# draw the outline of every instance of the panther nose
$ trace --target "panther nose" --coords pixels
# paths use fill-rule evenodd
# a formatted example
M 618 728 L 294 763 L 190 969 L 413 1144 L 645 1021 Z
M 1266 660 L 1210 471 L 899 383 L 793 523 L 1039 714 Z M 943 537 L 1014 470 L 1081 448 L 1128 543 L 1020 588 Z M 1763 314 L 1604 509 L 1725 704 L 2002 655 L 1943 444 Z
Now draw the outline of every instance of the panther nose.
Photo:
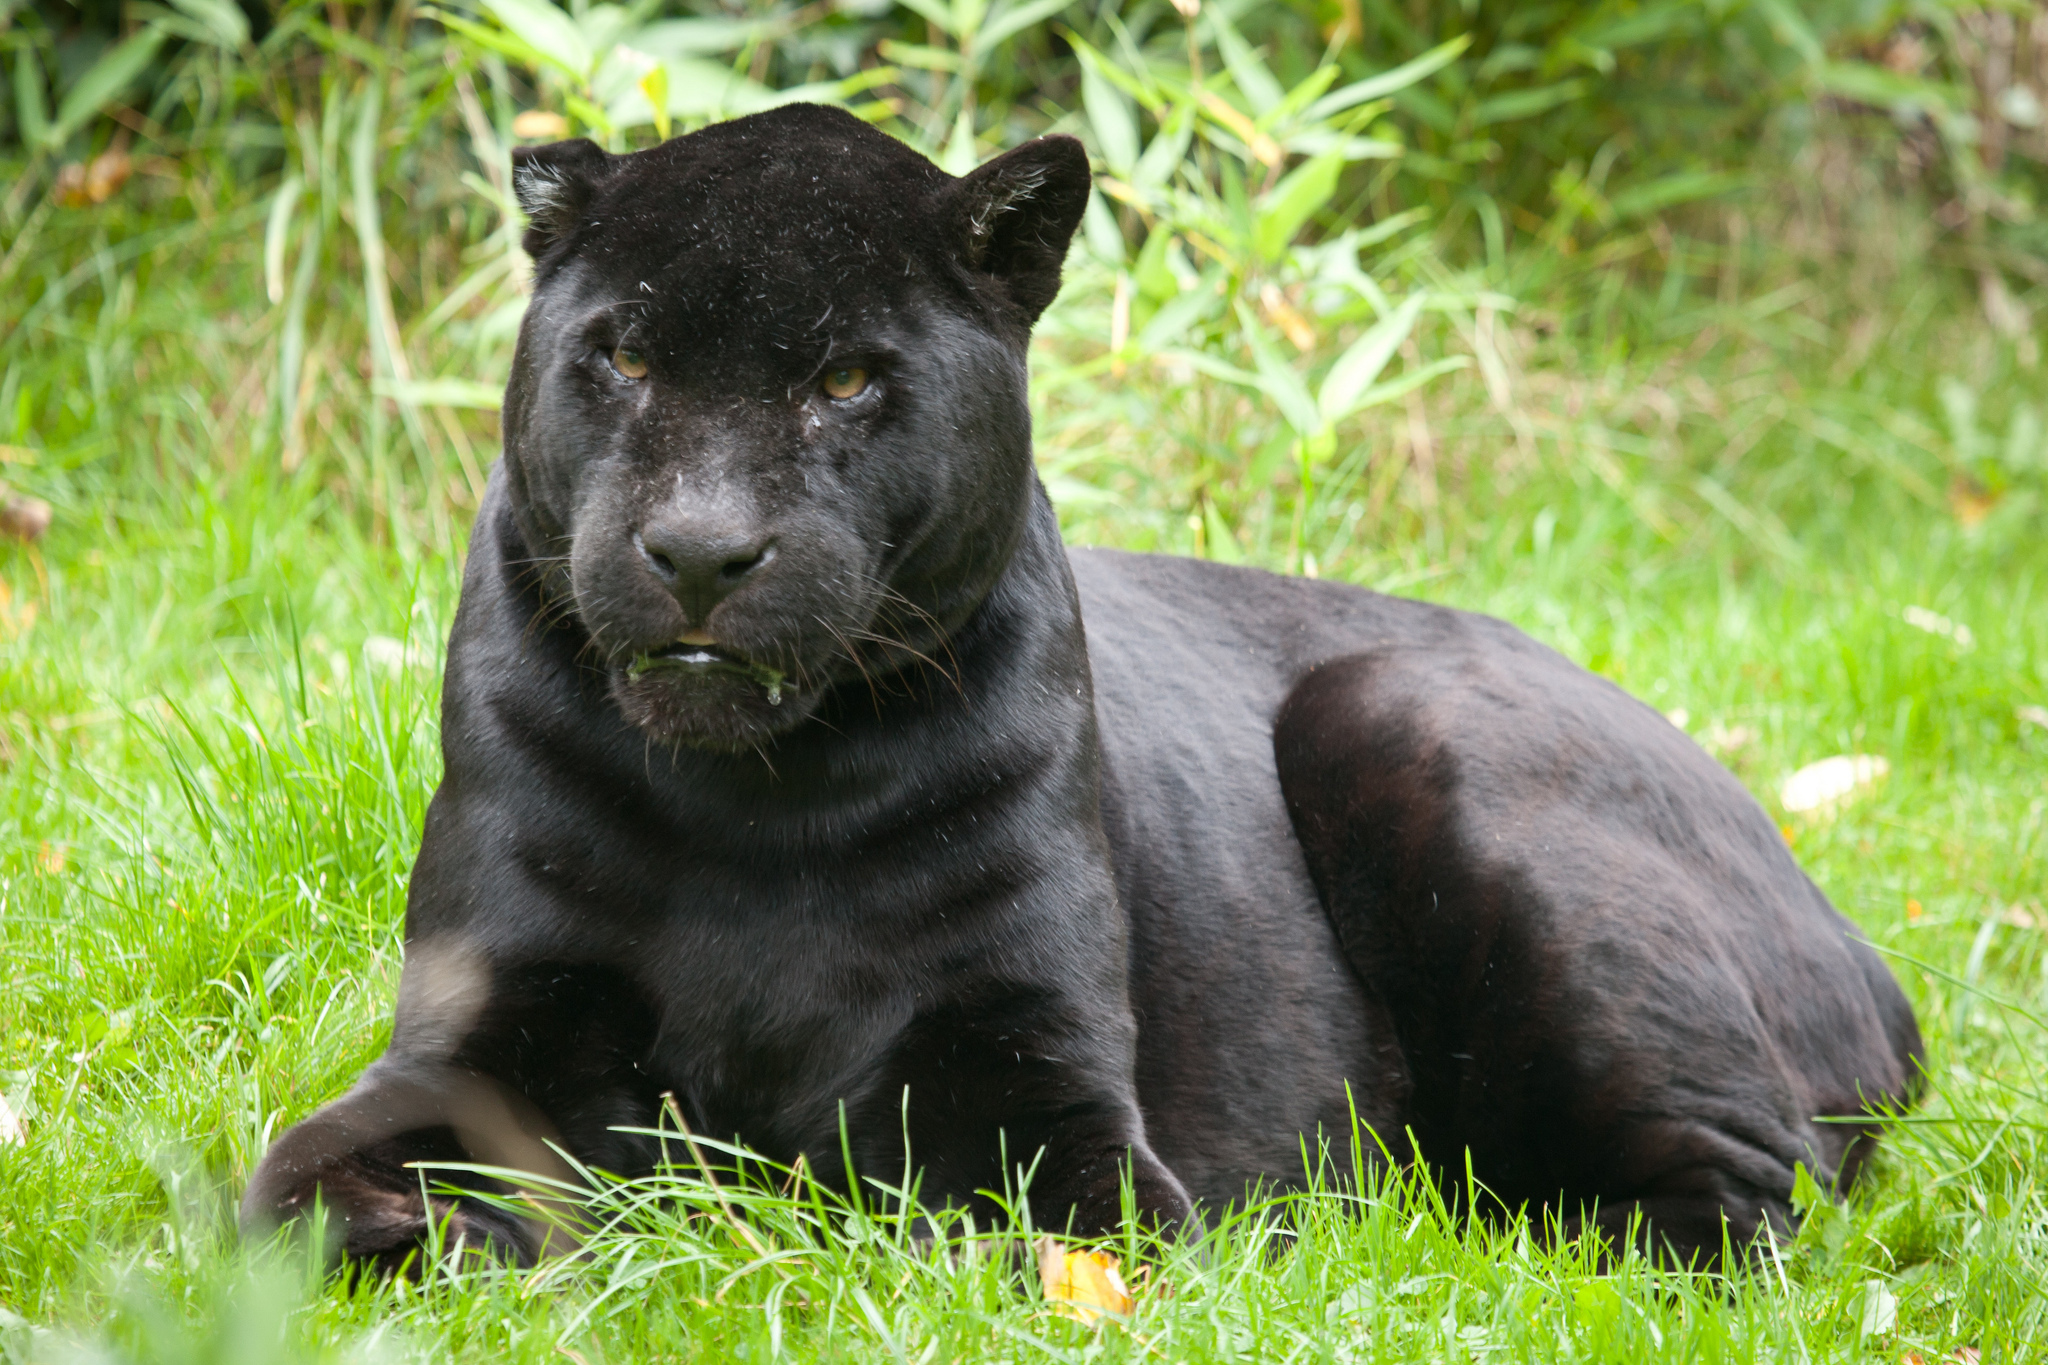
M 714 607 L 776 556 L 773 539 L 755 528 L 709 525 L 685 520 L 664 518 L 647 524 L 634 534 L 634 543 L 648 569 L 678 601 L 693 624 L 701 624 Z

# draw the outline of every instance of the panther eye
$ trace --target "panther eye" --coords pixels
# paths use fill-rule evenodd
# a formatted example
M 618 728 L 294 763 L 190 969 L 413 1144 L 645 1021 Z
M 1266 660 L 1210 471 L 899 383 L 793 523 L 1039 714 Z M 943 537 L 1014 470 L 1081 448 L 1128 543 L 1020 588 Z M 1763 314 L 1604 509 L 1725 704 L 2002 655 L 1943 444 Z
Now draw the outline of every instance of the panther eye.
M 611 355 L 610 362 L 614 369 L 624 378 L 636 380 L 646 377 L 649 371 L 649 366 L 643 353 L 629 346 L 621 345 Z
M 822 386 L 825 393 L 835 400 L 851 399 L 862 392 L 869 386 L 869 376 L 865 370 L 857 367 L 844 367 L 826 371 Z

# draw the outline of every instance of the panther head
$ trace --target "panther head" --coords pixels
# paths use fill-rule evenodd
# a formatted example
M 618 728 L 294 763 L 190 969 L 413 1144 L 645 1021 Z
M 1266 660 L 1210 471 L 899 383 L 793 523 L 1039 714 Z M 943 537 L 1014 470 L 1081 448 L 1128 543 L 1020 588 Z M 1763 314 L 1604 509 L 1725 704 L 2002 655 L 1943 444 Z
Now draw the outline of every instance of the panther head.
M 960 179 L 843 111 L 800 103 L 720 124 L 637 153 L 615 156 L 582 139 L 514 151 L 515 181 L 536 276 L 504 404 L 505 471 L 519 529 L 549 605 L 583 632 L 627 718 L 661 741 L 722 751 L 757 746 L 804 723 L 836 688 L 888 679 L 936 657 L 997 581 L 1017 544 L 1034 487 L 1024 353 L 1032 324 L 1057 293 L 1065 250 L 1086 204 L 1090 173 L 1079 143 L 1053 135 L 1021 146 Z

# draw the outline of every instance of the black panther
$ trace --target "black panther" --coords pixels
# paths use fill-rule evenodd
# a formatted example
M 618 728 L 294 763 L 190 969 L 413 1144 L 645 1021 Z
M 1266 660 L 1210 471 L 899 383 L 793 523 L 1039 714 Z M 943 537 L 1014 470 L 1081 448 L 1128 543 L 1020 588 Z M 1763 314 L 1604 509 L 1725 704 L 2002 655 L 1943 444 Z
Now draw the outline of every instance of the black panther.
M 1335 585 L 1174 558 L 1066 549 L 1033 466 L 1024 355 L 1090 191 L 1080 144 L 1045 136 L 958 178 L 841 111 L 799 104 L 718 125 L 627 156 L 576 139 L 516 154 L 535 282 L 503 407 L 505 451 L 477 516 L 442 700 L 445 764 L 409 889 L 405 963 L 390 1050 L 347 1092 L 270 1147 L 242 1205 L 252 1231 L 327 1205 L 351 1259 L 395 1267 L 420 1246 L 431 1222 L 520 1261 L 550 1246 L 543 1224 L 462 1194 L 423 1200 L 414 1162 L 469 1160 L 564 1175 L 550 1141 L 588 1165 L 630 1175 L 654 1165 L 655 1140 L 618 1130 L 673 1121 L 828 1177 L 851 1168 L 893 1182 L 914 1162 L 925 1201 L 980 1209 L 1028 1164 L 1036 1223 L 1086 1236 L 1119 1225 L 1125 1181 L 1143 1218 L 1167 1228 L 1306 1178 L 1305 1149 L 1349 1170 L 1355 1132 L 1381 1156 L 1473 1172 L 1495 1201 L 1697 1264 L 1791 1226 L 1795 1163 L 1840 1189 L 1867 1157 L 1878 1110 L 1911 1102 L 1922 1046 L 1910 1008 L 1872 948 L 1799 869 L 1769 818 L 1731 776 L 1656 712 L 1497 620 Z

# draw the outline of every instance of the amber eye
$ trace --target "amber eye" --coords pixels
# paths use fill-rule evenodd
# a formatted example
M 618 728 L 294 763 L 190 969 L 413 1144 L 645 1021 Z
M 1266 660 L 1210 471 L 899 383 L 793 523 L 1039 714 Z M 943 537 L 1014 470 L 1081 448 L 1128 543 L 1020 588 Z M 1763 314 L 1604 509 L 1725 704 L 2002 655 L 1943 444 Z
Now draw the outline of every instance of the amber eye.
M 635 380 L 643 378 L 648 374 L 649 368 L 644 354 L 632 347 L 621 345 L 612 354 L 610 361 L 613 367 L 622 377 Z
M 858 395 L 868 387 L 869 377 L 865 370 L 857 367 L 845 367 L 826 371 L 823 383 L 824 392 L 833 399 L 848 399 Z

